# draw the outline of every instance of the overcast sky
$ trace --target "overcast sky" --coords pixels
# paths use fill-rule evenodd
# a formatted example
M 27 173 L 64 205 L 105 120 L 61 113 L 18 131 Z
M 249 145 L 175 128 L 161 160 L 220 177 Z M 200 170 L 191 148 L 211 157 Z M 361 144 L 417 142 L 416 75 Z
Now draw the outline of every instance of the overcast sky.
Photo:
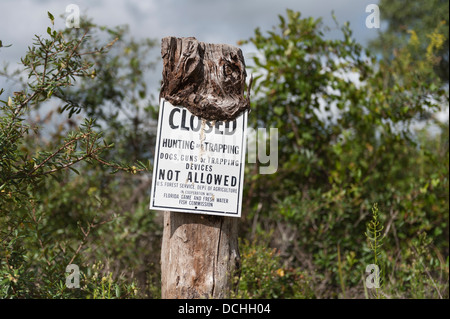
M 339 22 L 350 21 L 356 39 L 363 43 L 377 34 L 376 29 L 369 29 L 365 27 L 365 20 L 368 14 L 364 10 L 369 3 L 378 3 L 378 0 L 146 0 L 89 0 L 70 1 L 44 0 L 0 0 L 0 10 L 2 18 L 2 27 L 0 31 L 0 36 L 4 43 L 13 43 L 19 46 L 29 42 L 34 33 L 39 32 L 44 33 L 48 24 L 47 11 L 52 12 L 60 21 L 60 26 L 64 26 L 64 19 L 58 16 L 64 12 L 67 5 L 71 3 L 77 4 L 82 12 L 93 18 L 94 22 L 111 26 L 119 24 L 129 24 L 132 32 L 136 37 L 160 38 L 168 35 L 177 36 L 195 36 L 201 41 L 234 44 L 241 39 L 250 37 L 257 26 L 265 30 L 278 23 L 277 15 L 285 13 L 286 7 L 301 12 L 303 16 L 323 17 L 326 24 L 333 26 L 330 11 L 334 10 Z
M 12 48 L 0 48 L 0 63 L 9 62 L 11 66 L 17 65 L 31 43 L 34 34 L 44 34 L 49 23 L 47 10 L 54 14 L 56 28 L 65 28 L 65 19 L 59 16 L 65 13 L 66 6 L 72 3 L 78 5 L 82 14 L 87 14 L 96 24 L 113 26 L 121 24 L 128 24 L 132 35 L 136 38 L 151 38 L 160 40 L 163 36 L 194 36 L 200 41 L 236 45 L 239 40 L 247 39 L 253 35 L 255 28 L 260 27 L 262 31 L 269 30 L 278 23 L 278 14 L 285 14 L 286 8 L 301 11 L 303 17 L 311 16 L 315 18 L 322 17 L 326 25 L 334 27 L 330 12 L 334 11 L 340 24 L 349 21 L 356 40 L 363 44 L 377 35 L 377 29 L 368 29 L 365 25 L 367 14 L 364 10 L 368 4 L 378 3 L 378 0 L 145 0 L 88 0 L 59 1 L 55 0 L 0 0 L 0 11 L 2 19 L 2 25 L 0 29 L 0 38 L 4 45 L 12 44 Z M 158 86 L 162 64 L 151 77 L 152 85 Z M 242 47 L 247 62 L 253 49 L 250 45 Z M 4 79 L 0 79 L 0 87 L 4 87 Z M 330 37 L 337 36 L 338 32 L 331 32 Z

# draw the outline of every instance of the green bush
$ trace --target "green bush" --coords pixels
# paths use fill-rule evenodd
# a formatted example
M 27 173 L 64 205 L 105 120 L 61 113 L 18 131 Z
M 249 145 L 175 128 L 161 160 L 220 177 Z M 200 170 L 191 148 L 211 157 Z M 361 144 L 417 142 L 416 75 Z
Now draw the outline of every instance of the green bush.
M 253 224 L 256 219 L 262 232 L 274 231 L 272 245 L 281 249 L 282 256 L 291 262 L 292 266 L 307 270 L 315 280 L 326 283 L 326 289 L 315 290 L 316 297 L 364 297 L 363 281 L 366 265 L 371 264 L 371 252 L 365 245 L 364 231 L 374 202 L 379 202 L 380 221 L 385 227 L 383 252 L 386 258 L 385 275 L 389 278 L 396 278 L 400 266 L 411 267 L 408 255 L 412 244 L 424 230 L 432 237 L 435 250 L 425 258 L 438 261 L 442 268 L 448 255 L 449 151 L 448 122 L 442 123 L 433 114 L 448 105 L 448 91 L 442 81 L 434 72 L 435 63 L 424 55 L 410 55 L 415 46 L 411 42 L 397 48 L 396 54 L 387 61 L 377 59 L 354 40 L 348 23 L 341 27 L 341 39 L 330 39 L 325 36 L 327 29 L 319 19 L 302 18 L 300 13 L 288 9 L 285 16 L 279 16 L 279 24 L 265 34 L 258 28 L 248 42 L 256 47 L 258 53 L 254 55 L 255 92 L 249 124 L 253 127 L 277 127 L 279 136 L 279 168 L 273 175 L 259 175 L 254 173 L 257 168 L 247 167 L 247 176 L 251 176 L 246 185 L 245 201 L 249 208 L 248 221 Z M 398 285 L 396 297 L 414 295 Z M 352 73 L 357 80 L 348 79 L 343 73 Z M 413 129 L 419 121 L 425 124 L 421 129 Z M 430 127 L 434 127 L 436 134 L 430 134 Z M 259 228 L 251 225 L 252 234 Z M 432 37 L 423 36 L 431 43 Z
M 270 248 L 263 242 L 243 240 L 240 245 L 240 252 L 242 265 L 237 292 L 231 296 L 235 298 L 256 299 L 285 298 L 309 299 L 314 298 L 311 280 L 307 274 L 299 269 L 288 267 L 284 265 L 276 249 Z
M 448 105 L 448 90 L 436 63 L 448 43 L 440 21 L 438 26 L 410 30 L 395 47 L 395 54 L 379 59 L 354 40 L 349 25 L 338 26 L 342 38 L 330 39 L 321 19 L 302 18 L 300 12 L 288 11 L 279 17 L 279 24 L 267 33 L 257 29 L 249 42 L 256 48 L 253 64 L 255 90 L 249 121 L 250 127 L 276 127 L 279 131 L 279 167 L 274 175 L 258 175 L 258 165 L 246 165 L 243 211 L 240 227 L 242 271 L 233 298 L 449 298 L 449 253 L 449 146 L 448 123 L 436 120 L 435 112 Z M 22 71 L 2 74 L 18 80 L 18 85 L 7 94 L 0 89 L 0 298 L 160 298 L 160 249 L 162 233 L 162 215 L 148 210 L 149 173 L 155 137 L 154 124 L 157 109 L 152 104 L 144 76 L 154 63 L 147 54 L 155 45 L 155 40 L 134 41 L 126 27 L 99 27 L 84 18 L 79 29 L 53 30 L 54 17 L 49 13 L 51 24 L 45 36 L 37 36 L 22 60 Z M 375 255 L 364 234 L 371 220 L 375 201 L 378 205 L 377 221 L 382 229 L 383 244 Z M 374 291 L 365 286 L 366 266 L 381 261 L 382 286 Z M 73 263 L 81 267 L 80 289 L 65 288 L 66 266 Z M 412 36 L 416 33 L 422 42 L 420 48 Z M 19 77 L 23 70 L 29 78 Z
M 97 73 L 104 85 L 104 69 L 98 62 L 105 63 L 100 57 L 106 55 L 112 45 L 118 41 L 121 33 L 107 30 L 114 38 L 105 45 L 99 45 L 98 40 L 91 39 L 87 46 L 88 33 L 104 30 L 86 22 L 82 29 L 64 33 L 53 29 L 54 17 L 48 13 L 51 24 L 45 36 L 36 36 L 34 42 L 21 62 L 28 77 L 20 90 L 0 102 L 0 285 L 1 298 L 38 298 L 113 297 L 103 282 L 86 282 L 86 289 L 65 289 L 66 266 L 73 263 L 83 269 L 98 257 L 104 261 L 105 255 L 92 257 L 87 254 L 86 245 L 93 251 L 107 244 L 94 234 L 99 229 L 106 231 L 120 213 L 124 218 L 127 212 L 117 211 L 116 193 L 124 190 L 117 183 L 119 179 L 113 179 L 109 173 L 120 171 L 129 174 L 121 175 L 124 181 L 129 175 L 147 170 L 146 166 L 136 158 L 137 163 L 133 165 L 119 163 L 120 158 L 107 158 L 113 147 L 96 121 L 88 118 L 82 120 L 72 117 L 86 107 L 86 102 L 78 100 L 71 90 L 73 87 L 95 81 Z M 54 131 L 44 131 L 42 126 L 49 123 L 55 110 L 51 110 L 40 120 L 41 114 L 37 113 L 41 106 L 51 101 L 59 105 L 58 110 L 67 114 Z M 115 271 L 114 278 L 108 272 L 103 274 L 115 290 L 124 292 L 121 296 L 135 296 L 126 293 L 128 285 L 134 285 L 134 278 L 127 277 L 128 283 Z M 126 206 L 120 208 L 131 210 L 141 198 L 141 194 Z M 118 69 L 117 58 L 112 60 Z M 78 94 L 84 96 L 85 91 Z M 148 225 L 149 221 L 140 225 Z M 141 231 L 149 231 L 143 227 Z

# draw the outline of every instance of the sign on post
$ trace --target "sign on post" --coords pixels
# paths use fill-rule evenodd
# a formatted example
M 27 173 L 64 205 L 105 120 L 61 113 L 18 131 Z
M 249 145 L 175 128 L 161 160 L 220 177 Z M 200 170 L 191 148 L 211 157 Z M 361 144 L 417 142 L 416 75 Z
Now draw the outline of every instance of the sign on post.
M 188 213 L 193 213 L 240 217 L 241 213 L 245 158 L 247 119 L 247 111 L 243 112 L 233 121 L 208 121 L 194 115 L 185 108 L 173 105 L 161 98 L 159 115 L 157 136 L 150 203 L 150 209 Z

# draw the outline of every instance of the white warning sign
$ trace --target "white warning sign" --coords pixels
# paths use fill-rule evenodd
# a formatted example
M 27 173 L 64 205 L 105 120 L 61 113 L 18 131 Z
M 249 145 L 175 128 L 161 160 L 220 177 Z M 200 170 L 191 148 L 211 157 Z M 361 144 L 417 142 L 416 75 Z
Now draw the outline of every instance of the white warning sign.
M 232 121 L 208 121 L 194 115 L 185 108 L 171 105 L 168 101 L 161 99 L 160 107 L 150 203 L 150 209 L 159 210 L 241 217 L 241 211 L 245 158 L 247 119 L 247 111 L 242 113 L 239 117 Z

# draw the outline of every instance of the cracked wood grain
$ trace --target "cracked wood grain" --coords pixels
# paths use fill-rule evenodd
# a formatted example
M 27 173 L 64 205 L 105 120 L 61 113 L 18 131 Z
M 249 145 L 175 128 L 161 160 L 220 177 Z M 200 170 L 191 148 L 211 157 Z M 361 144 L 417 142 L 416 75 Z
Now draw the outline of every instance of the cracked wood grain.
M 167 37 L 162 39 L 161 50 L 163 61 L 163 80 L 160 95 L 174 105 L 186 107 L 193 114 L 208 120 L 217 120 L 222 121 L 235 119 L 242 111 L 248 110 L 250 106 L 249 93 L 244 97 L 246 74 L 244 58 L 241 49 L 225 44 L 213 44 L 201 42 L 192 37 L 185 38 Z
M 165 212 L 164 217 L 163 241 L 161 254 L 162 286 L 162 299 L 170 299 L 227 298 L 232 290 L 236 285 L 235 277 L 240 269 L 240 259 L 238 247 L 238 219 L 228 217 L 178 213 L 174 212 Z

